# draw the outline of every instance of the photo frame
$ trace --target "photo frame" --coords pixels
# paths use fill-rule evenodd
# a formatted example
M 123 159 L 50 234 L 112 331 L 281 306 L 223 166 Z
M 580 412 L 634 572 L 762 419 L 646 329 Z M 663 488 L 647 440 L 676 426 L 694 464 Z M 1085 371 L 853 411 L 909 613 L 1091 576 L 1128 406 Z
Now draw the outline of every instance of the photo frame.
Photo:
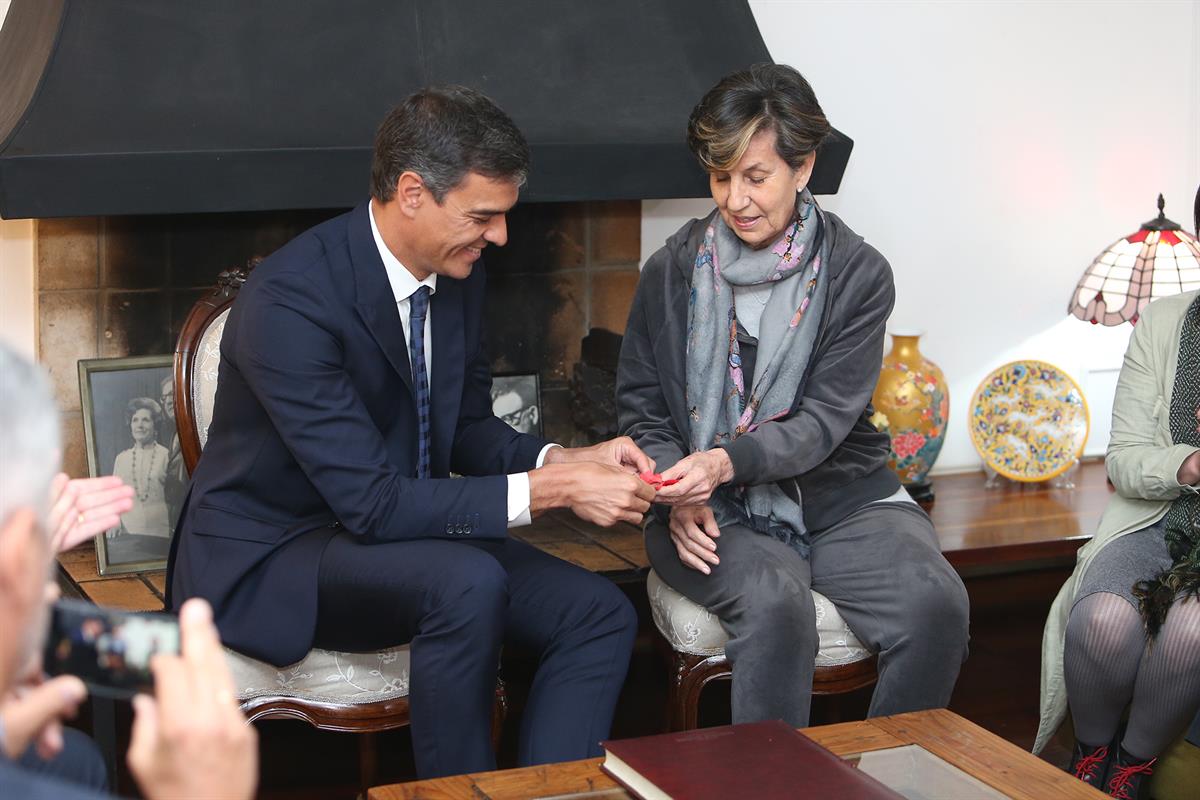
M 78 367 L 88 470 L 92 477 L 116 474 L 134 489 L 134 508 L 122 516 L 120 526 L 95 537 L 98 572 L 104 575 L 165 569 L 171 539 L 186 490 L 187 477 L 180 452 L 174 412 L 173 355 L 154 355 L 148 356 L 79 360 Z
M 493 413 L 516 430 L 541 437 L 543 433 L 543 424 L 539 373 L 494 374 L 491 392 Z

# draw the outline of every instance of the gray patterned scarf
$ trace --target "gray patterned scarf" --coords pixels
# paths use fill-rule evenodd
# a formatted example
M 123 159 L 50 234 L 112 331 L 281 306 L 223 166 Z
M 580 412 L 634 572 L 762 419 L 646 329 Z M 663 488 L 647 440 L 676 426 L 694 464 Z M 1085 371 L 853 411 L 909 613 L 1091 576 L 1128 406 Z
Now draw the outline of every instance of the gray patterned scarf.
M 689 307 L 686 390 L 690 421 L 689 442 L 693 452 L 708 450 L 789 413 L 806 370 L 820 325 L 828 281 L 822 267 L 828 257 L 827 226 L 823 213 L 806 188 L 798 197 L 796 218 L 779 241 L 771 248 L 753 251 L 739 240 L 717 213 L 707 229 L 695 261 Z M 710 502 L 718 525 L 741 524 L 785 542 L 806 558 L 810 547 L 798 491 L 794 500 L 775 483 L 742 487 L 720 487 Z M 748 385 L 741 366 L 733 287 L 775 283 L 761 317 L 755 374 Z
M 1172 502 L 1161 523 L 1173 565 L 1155 578 L 1138 582 L 1133 590 L 1148 633 L 1155 637 L 1175 599 L 1190 596 L 1200 598 L 1200 494 L 1186 491 Z M 1174 379 L 1169 417 L 1170 432 L 1174 443 L 1200 447 L 1200 428 L 1197 417 L 1200 404 L 1200 295 L 1189 306 L 1183 321 L 1177 369 Z

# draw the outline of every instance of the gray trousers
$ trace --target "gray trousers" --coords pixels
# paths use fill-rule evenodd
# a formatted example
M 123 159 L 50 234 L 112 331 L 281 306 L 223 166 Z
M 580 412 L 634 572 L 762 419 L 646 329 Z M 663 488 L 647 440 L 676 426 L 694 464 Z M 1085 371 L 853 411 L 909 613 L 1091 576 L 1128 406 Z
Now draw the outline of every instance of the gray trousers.
M 941 554 L 929 517 L 914 503 L 885 503 L 866 506 L 836 524 L 813 534 L 811 557 L 807 562 L 784 543 L 741 526 L 722 527 L 716 550 L 720 561 L 708 576 L 681 564 L 666 525 L 653 521 L 646 528 L 646 549 L 654 569 L 671 587 L 715 613 L 730 637 L 725 652 L 733 667 L 732 718 L 735 723 L 779 718 L 798 728 L 808 725 L 815 657 L 819 646 L 811 588 L 831 600 L 863 645 L 879 653 L 879 677 L 868 713 L 871 717 L 946 706 L 967 653 L 969 601 L 961 579 Z

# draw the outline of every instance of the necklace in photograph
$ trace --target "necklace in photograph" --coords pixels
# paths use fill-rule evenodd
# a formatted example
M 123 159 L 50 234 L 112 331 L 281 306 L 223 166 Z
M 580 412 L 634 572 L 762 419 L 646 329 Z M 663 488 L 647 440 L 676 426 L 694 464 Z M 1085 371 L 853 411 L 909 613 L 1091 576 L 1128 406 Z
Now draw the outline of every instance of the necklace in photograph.
M 151 485 L 151 478 L 153 474 L 157 452 L 157 446 L 151 445 L 149 463 L 144 476 L 140 472 L 138 468 L 138 452 L 144 448 L 135 443 L 132 456 L 132 469 L 135 492 L 138 499 L 143 503 L 149 500 Z

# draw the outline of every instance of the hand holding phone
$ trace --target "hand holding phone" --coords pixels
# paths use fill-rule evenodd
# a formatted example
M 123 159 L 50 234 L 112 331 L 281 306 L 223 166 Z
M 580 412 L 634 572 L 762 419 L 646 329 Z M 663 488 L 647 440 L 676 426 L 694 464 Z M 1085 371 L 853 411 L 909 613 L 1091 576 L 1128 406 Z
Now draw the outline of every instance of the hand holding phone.
M 53 603 L 43 659 L 45 672 L 50 675 L 73 675 L 82 680 L 94 695 L 127 700 L 140 691 L 152 691 L 154 682 L 150 667 L 151 658 L 158 654 L 176 654 L 180 652 L 179 624 L 174 616 L 166 613 L 136 613 L 101 607 L 77 600 L 62 599 Z
M 181 656 L 159 655 L 153 661 L 156 697 L 139 694 L 133 700 L 135 715 L 127 761 L 145 796 L 151 800 L 162 798 L 221 798 L 225 800 L 250 800 L 257 784 L 258 758 L 257 736 L 253 727 L 247 723 L 235 699 L 235 687 L 208 603 L 194 598 L 183 605 L 179 615 L 183 647 Z

